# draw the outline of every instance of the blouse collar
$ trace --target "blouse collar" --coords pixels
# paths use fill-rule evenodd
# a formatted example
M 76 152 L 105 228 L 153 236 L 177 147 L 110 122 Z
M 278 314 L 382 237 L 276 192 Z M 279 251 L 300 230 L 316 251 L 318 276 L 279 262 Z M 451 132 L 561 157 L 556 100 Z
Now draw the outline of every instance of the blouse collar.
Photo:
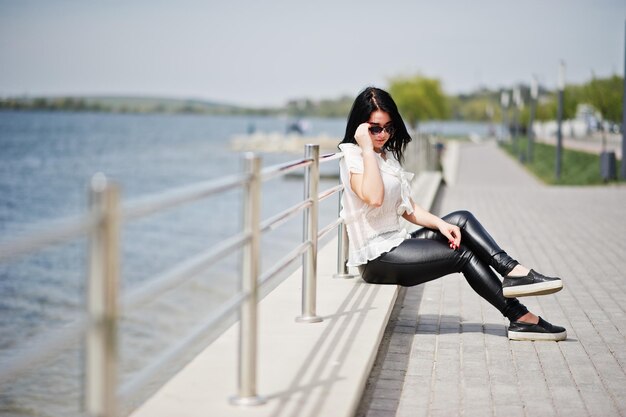
M 409 181 L 413 178 L 414 174 L 406 171 L 403 168 L 400 164 L 392 155 L 388 154 L 385 161 L 381 156 L 382 163 L 379 168 L 383 171 L 393 175 L 403 180 L 407 180 Z

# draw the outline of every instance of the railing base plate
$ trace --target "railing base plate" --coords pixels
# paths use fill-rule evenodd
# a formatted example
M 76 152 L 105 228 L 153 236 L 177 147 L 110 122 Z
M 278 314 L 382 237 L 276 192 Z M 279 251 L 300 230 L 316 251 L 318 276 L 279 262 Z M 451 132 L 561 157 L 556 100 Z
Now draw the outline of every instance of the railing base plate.
M 241 406 L 256 406 L 265 404 L 268 401 L 263 397 L 259 396 L 245 397 L 234 396 L 229 399 L 230 405 Z
M 322 322 L 323 320 L 321 317 L 317 316 L 299 316 L 295 318 L 295 321 L 299 323 L 311 323 Z

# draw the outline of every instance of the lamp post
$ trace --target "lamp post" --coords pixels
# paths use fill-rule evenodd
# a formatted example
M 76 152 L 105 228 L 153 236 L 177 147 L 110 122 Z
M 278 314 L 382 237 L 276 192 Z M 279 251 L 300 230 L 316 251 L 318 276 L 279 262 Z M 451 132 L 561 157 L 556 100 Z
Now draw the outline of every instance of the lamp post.
M 489 121 L 489 135 L 491 136 L 495 136 L 495 133 L 493 124 L 494 120 L 493 121 L 494 115 L 494 109 L 491 103 L 488 103 L 485 108 L 485 114 L 487 117 Z
M 518 159 L 522 160 L 521 155 L 522 155 L 520 146 L 519 141 L 521 110 L 523 107 L 523 101 L 521 95 L 521 91 L 518 85 L 513 92 L 513 102 L 515 106 L 514 111 L 514 153 L 517 153 Z
M 626 152 L 626 81 L 624 87 L 622 103 L 623 110 L 622 119 L 622 144 L 621 161 L 620 176 L 622 180 L 626 180 L 626 162 L 625 158 Z M 626 73 L 626 23 L 625 25 L 625 75 Z
M 518 89 L 516 86 L 512 91 L 511 96 L 512 118 L 511 123 L 512 121 L 512 146 L 513 152 L 516 156 L 518 153 L 518 113 L 516 103 L 517 105 L 517 93 Z
M 558 98 L 557 121 L 557 138 L 556 155 L 555 176 L 558 181 L 560 179 L 561 171 L 562 149 L 562 126 L 563 110 L 563 106 L 565 79 L 565 63 L 561 61 L 559 70 L 558 85 L 557 84 L 558 92 Z
M 531 162 L 533 159 L 534 132 L 533 127 L 538 97 L 538 84 L 537 77 L 534 75 L 531 84 L 531 90 L 530 111 L 528 129 L 527 127 L 528 135 L 528 141 L 527 156 L 528 162 Z
M 500 101 L 502 110 L 502 122 L 503 124 L 502 129 L 502 141 L 506 140 L 508 136 L 508 108 L 510 97 L 508 91 L 504 90 L 501 93 Z

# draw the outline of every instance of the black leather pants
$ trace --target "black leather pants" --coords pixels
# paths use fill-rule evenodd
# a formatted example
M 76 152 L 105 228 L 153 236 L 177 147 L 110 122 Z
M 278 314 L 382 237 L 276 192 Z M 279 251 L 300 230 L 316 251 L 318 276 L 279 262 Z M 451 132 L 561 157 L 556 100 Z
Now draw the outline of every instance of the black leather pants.
M 456 272 L 462 272 L 469 284 L 477 293 L 500 311 L 508 320 L 515 321 L 529 311 L 517 299 L 503 297 L 501 281 L 489 267 L 493 267 L 501 276 L 508 274 L 518 263 L 501 249 L 472 213 L 465 211 L 456 211 L 442 218 L 447 222 L 459 226 L 461 230 L 461 246 L 456 250 L 451 250 L 447 238 L 438 231 L 424 228 L 413 233 L 411 238 L 404 241 L 394 249 L 359 267 L 363 278 L 366 282 L 380 284 L 391 284 L 405 286 L 414 286 Z

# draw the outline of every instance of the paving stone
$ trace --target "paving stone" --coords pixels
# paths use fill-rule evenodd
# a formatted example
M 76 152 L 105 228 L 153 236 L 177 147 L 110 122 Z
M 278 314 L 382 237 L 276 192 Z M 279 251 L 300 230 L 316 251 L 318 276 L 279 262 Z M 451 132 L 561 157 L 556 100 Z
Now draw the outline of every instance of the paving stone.
M 371 409 L 383 410 L 387 411 L 391 411 L 396 412 L 398 404 L 398 400 L 396 399 L 378 398 L 374 397 L 369 405 Z
M 404 380 L 389 380 L 379 379 L 373 384 L 374 390 L 378 391 L 379 390 L 394 390 L 401 391 L 404 385 Z
M 365 414 L 365 417 L 394 417 L 397 413 L 393 410 L 383 410 L 373 409 L 374 408 L 367 410 L 367 414 Z

